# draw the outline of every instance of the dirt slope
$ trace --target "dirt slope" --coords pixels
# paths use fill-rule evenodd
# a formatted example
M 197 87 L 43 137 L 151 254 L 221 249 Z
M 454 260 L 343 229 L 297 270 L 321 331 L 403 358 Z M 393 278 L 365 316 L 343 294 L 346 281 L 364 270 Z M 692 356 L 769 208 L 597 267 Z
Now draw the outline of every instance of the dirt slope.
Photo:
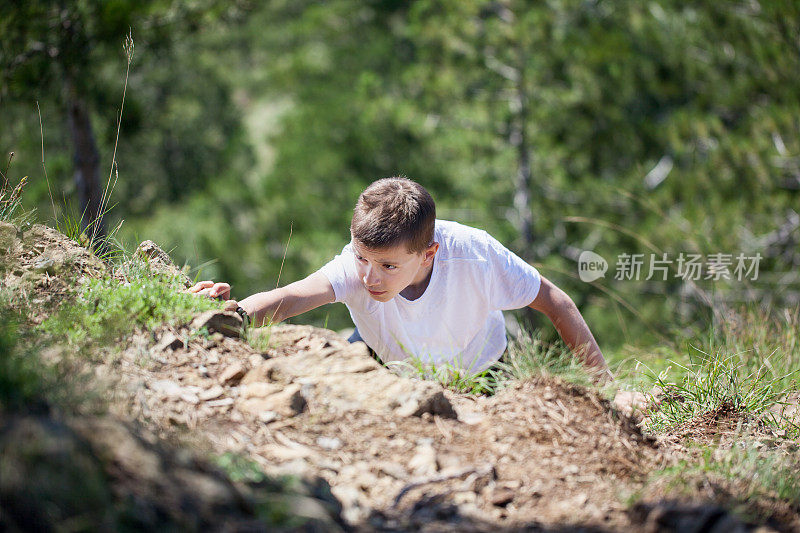
M 655 504 L 629 509 L 625 499 L 642 487 L 649 472 L 672 461 L 670 451 L 660 448 L 593 391 L 556 380 L 522 382 L 491 397 L 474 397 L 445 391 L 437 384 L 397 376 L 373 360 L 362 343 L 352 345 L 333 332 L 305 326 L 277 326 L 261 334 L 269 335 L 269 348 L 259 352 L 238 337 L 238 315 L 211 311 L 181 327 L 139 332 L 123 345 L 122 352 L 97 364 L 98 383 L 107 390 L 113 414 L 124 424 L 140 425 L 163 439 L 214 454 L 233 452 L 256 461 L 268 474 L 289 474 L 327 481 L 340 505 L 345 526 L 354 530 L 496 531 L 501 530 L 562 531 L 609 531 L 748 530 L 745 526 L 721 511 Z M 57 299 L 81 276 L 97 276 L 106 268 L 54 231 L 39 228 L 32 239 L 10 238 L 6 253 L 18 257 L 19 267 L 1 271 L 5 281 L 32 291 L 28 303 Z M 47 258 L 59 265 L 74 265 L 48 270 Z

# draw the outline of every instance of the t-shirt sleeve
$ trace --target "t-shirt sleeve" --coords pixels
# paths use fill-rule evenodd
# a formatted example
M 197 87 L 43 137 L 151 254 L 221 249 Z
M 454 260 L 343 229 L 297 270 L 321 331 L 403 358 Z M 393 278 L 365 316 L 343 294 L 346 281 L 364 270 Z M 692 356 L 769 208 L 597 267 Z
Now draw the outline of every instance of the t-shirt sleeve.
M 336 302 L 347 303 L 353 296 L 358 288 L 358 275 L 355 267 L 355 263 L 353 254 L 349 244 L 344 247 L 341 253 L 322 267 L 319 271 L 327 277 L 333 288 Z
M 528 306 L 537 296 L 541 283 L 541 277 L 537 269 L 509 250 L 493 237 L 488 236 L 487 256 L 489 267 L 488 291 L 490 304 L 494 309 L 503 310 L 519 309 Z

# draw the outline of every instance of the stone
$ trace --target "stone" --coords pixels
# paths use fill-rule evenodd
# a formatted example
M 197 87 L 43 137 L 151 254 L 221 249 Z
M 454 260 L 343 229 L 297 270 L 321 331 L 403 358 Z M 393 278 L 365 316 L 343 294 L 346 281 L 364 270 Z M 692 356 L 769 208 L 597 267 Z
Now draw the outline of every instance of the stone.
M 515 495 L 514 491 L 508 488 L 502 487 L 497 487 L 493 490 L 492 490 L 489 496 L 489 500 L 494 506 L 501 507 L 505 507 L 513 500 Z
M 180 395 L 180 399 L 187 403 L 194 405 L 198 404 L 200 401 L 198 395 L 188 392 L 186 392 Z
M 158 380 L 148 384 L 148 388 L 164 397 L 176 399 L 180 397 L 184 392 L 183 388 L 176 382 L 169 380 Z
M 229 406 L 234 404 L 234 398 L 222 398 L 224 399 L 215 400 L 206 402 L 206 405 L 210 407 L 222 407 Z
M 422 393 L 411 397 L 396 410 L 397 415 L 405 417 L 415 416 L 419 417 L 426 413 L 433 415 L 438 415 L 443 418 L 458 419 L 457 415 L 451 403 L 445 396 L 441 390 L 437 391 L 422 391 Z
M 253 396 L 240 400 L 237 405 L 239 410 L 246 413 L 257 416 L 266 411 L 272 411 L 283 417 L 292 417 L 302 412 L 306 406 L 306 399 L 302 392 L 302 387 L 297 384 L 292 384 L 275 393 L 262 397 Z
M 439 469 L 437 454 L 433 446 L 431 439 L 421 439 L 418 443 L 415 454 L 407 464 L 415 476 L 425 476 L 435 474 Z
M 258 414 L 258 420 L 265 424 L 268 424 L 278 419 L 279 415 L 273 411 L 263 411 Z
M 222 373 L 219 377 L 219 382 L 222 384 L 231 384 L 240 380 L 245 376 L 246 370 L 243 364 L 237 362 L 227 367 Z
M 0 222 L 0 253 L 5 253 L 15 246 L 17 239 L 17 230 L 15 226 L 7 222 Z
M 205 328 L 209 333 L 213 333 L 217 332 L 229 337 L 239 337 L 241 332 L 242 322 L 241 317 L 234 312 L 218 310 L 211 310 L 202 313 L 193 319 L 189 326 L 192 331 L 197 331 Z
M 176 336 L 174 333 L 168 332 L 163 335 L 161 339 L 158 343 L 154 348 L 154 350 L 160 352 L 168 350 L 173 350 L 184 347 L 184 343 L 183 340 Z
M 179 277 L 183 283 L 187 288 L 191 285 L 190 281 L 186 274 L 175 266 L 168 254 L 152 241 L 147 240 L 140 243 L 134 254 L 135 257 L 146 262 L 152 271 L 161 274 L 172 277 Z
M 277 384 L 261 382 L 257 382 L 255 383 L 243 384 L 240 388 L 240 397 L 244 399 L 253 398 L 265 398 L 283 390 L 283 387 Z
M 336 450 L 341 448 L 342 444 L 341 439 L 334 437 L 319 437 L 317 440 L 317 445 L 326 450 Z
M 395 479 L 404 480 L 408 478 L 408 471 L 401 464 L 389 461 L 385 461 L 376 465 L 378 472 L 389 476 Z
M 224 390 L 220 385 L 215 385 L 210 388 L 206 390 L 199 393 L 198 396 L 200 400 L 205 401 L 213 400 L 218 398 L 224 394 Z

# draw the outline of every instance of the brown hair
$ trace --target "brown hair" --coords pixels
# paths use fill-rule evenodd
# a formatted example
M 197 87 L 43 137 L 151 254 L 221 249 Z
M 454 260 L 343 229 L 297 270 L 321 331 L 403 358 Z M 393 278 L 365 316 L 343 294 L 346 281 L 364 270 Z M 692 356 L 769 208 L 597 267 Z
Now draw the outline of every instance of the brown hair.
M 406 177 L 392 177 L 376 180 L 362 192 L 356 204 L 351 223 L 351 237 L 370 249 L 379 249 L 405 244 L 408 251 L 412 253 L 422 252 L 433 242 L 436 213 L 434 200 L 424 187 Z

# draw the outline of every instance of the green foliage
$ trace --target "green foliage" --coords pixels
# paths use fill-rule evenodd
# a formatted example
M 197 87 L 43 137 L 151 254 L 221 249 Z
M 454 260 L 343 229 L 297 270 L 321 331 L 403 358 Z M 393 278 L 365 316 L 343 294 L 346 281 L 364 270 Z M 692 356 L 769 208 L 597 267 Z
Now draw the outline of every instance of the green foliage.
M 63 339 L 72 344 L 91 344 L 104 346 L 130 333 L 137 327 L 152 329 L 164 324 L 178 325 L 186 322 L 197 312 L 219 308 L 219 302 L 186 293 L 179 277 L 171 278 L 151 273 L 146 265 L 138 265 L 127 271 L 125 283 L 121 283 L 118 279 L 108 278 L 90 281 L 80 292 L 74 302 L 66 303 L 40 326 L 41 331 L 56 339 Z
M 227 452 L 214 458 L 215 464 L 224 470 L 228 478 L 235 482 L 243 482 L 258 483 L 267 479 L 267 477 L 257 463 L 242 455 L 231 452 Z
M 59 71 L 78 72 L 79 88 L 96 119 L 99 150 L 110 152 L 115 134 L 121 39 L 130 26 L 140 45 L 121 128 L 116 216 L 127 220 L 121 239 L 152 238 L 171 250 L 176 259 L 197 264 L 217 259 L 203 274 L 233 284 L 236 298 L 271 287 L 277 277 L 289 228 L 295 229 L 282 277 L 291 282 L 319 268 L 347 243 L 349 216 L 358 193 L 374 178 L 403 173 L 422 182 L 436 197 L 439 216 L 484 228 L 531 261 L 575 300 L 603 348 L 662 344 L 672 329 L 705 328 L 725 306 L 769 296 L 777 307 L 791 306 L 798 298 L 797 280 L 787 275 L 798 265 L 796 211 L 798 179 L 800 57 L 794 50 L 800 15 L 796 3 L 641 2 L 519 1 L 309 2 L 228 3 L 206 0 L 189 4 L 167 1 L 105 3 L 85 0 L 60 12 L 52 1 L 16 5 L 0 24 L 0 58 L 4 120 L 0 145 L 16 149 L 22 173 L 33 177 L 41 165 L 40 141 L 46 150 L 56 196 L 74 196 L 68 125 L 61 108 Z M 762 253 L 761 276 L 754 282 L 700 280 L 693 284 L 675 276 L 647 281 L 614 279 L 614 259 L 621 254 L 666 252 L 674 259 L 680 253 Z M 577 254 L 590 248 L 610 261 L 607 276 L 587 285 L 575 276 Z M 513 200 L 525 191 L 531 197 L 532 243 L 519 234 L 523 209 Z M 45 183 L 33 179 L 25 198 L 28 206 L 50 207 Z M 329 315 L 332 329 L 350 326 L 343 305 Z M 74 40 L 53 29 L 61 15 L 74 22 Z M 45 139 L 40 139 L 34 100 L 41 100 Z M 299 319 L 321 325 L 328 311 L 316 311 Z M 532 177 L 526 191 L 518 177 L 526 164 Z M 543 317 L 527 317 L 535 329 L 547 324 Z M 555 340 L 555 331 L 547 329 L 543 341 Z
M 22 348 L 19 337 L 19 317 L 14 317 L 4 306 L 0 314 L 0 405 L 4 409 L 14 411 L 32 407 L 41 404 L 49 385 L 53 380 L 47 369 L 43 367 L 40 360 L 34 354 L 28 353 Z

